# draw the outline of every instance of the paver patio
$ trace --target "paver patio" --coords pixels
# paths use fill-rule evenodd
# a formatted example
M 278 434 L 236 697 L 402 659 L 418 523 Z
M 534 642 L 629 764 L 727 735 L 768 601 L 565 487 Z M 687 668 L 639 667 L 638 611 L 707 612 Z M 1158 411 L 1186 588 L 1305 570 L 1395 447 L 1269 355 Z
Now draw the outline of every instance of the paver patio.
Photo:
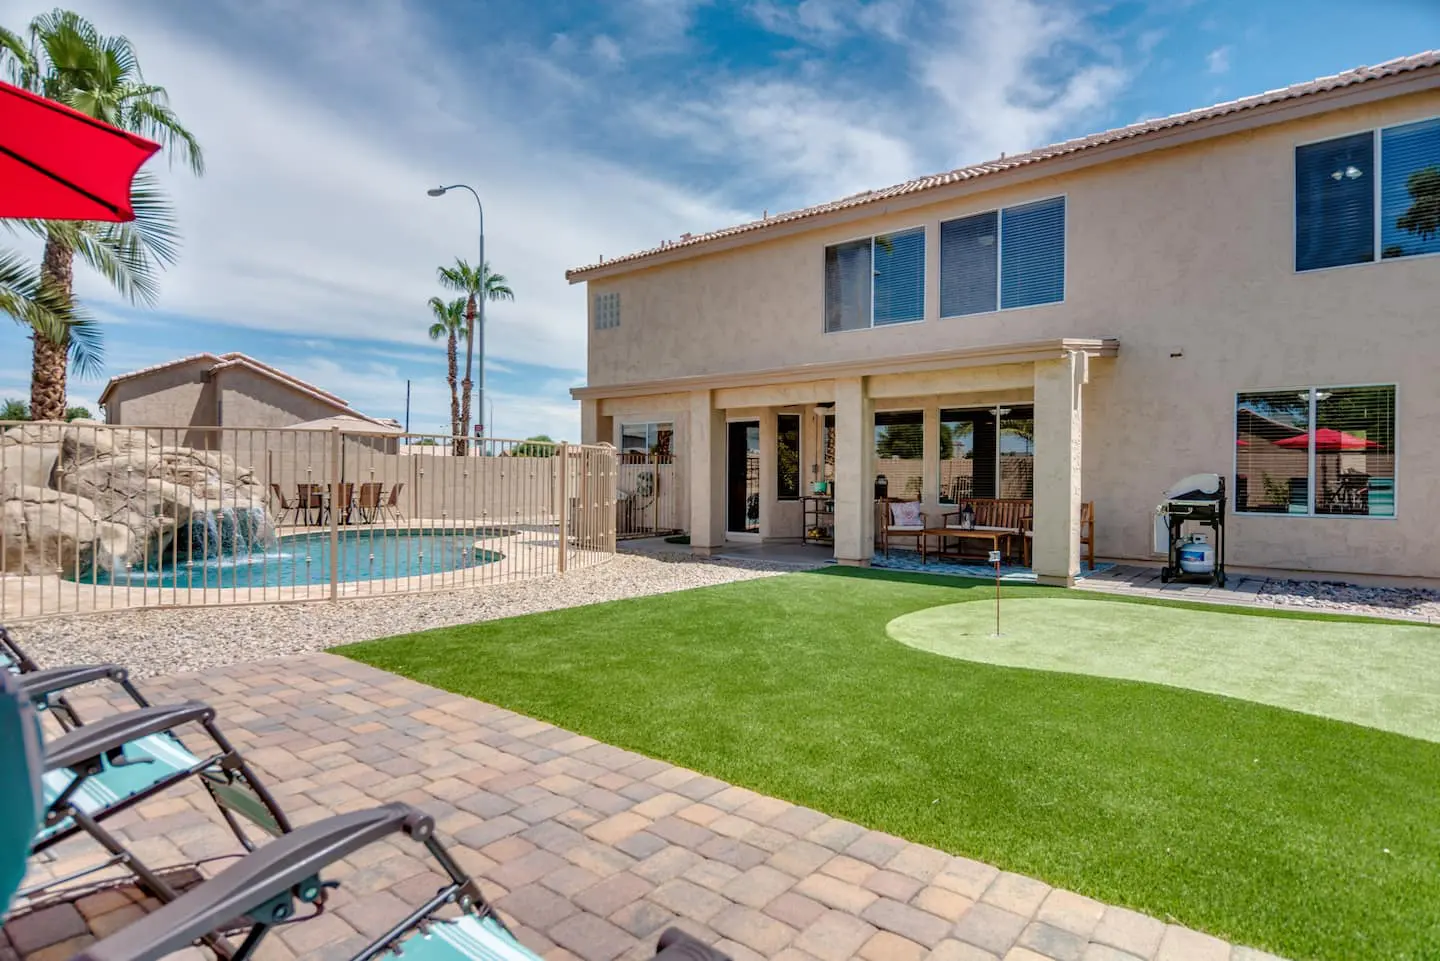
M 741 959 L 995 961 L 1265 961 L 1265 954 L 916 844 L 596 741 L 493 706 L 451 694 L 329 654 L 237 666 L 224 673 L 149 678 L 144 686 L 156 702 L 194 698 L 213 704 L 232 739 L 262 771 L 296 824 L 394 799 L 414 804 L 434 816 L 440 835 L 527 945 L 548 958 L 596 961 L 651 957 L 658 932 L 675 923 Z M 442 885 L 421 850 L 398 838 L 360 851 L 328 872 L 342 883 L 323 916 L 280 930 L 261 951 L 261 959 L 344 958 Z M 143 912 L 151 904 L 123 889 L 52 903 L 11 920 L 0 937 L 0 960 L 58 961 Z M 157 798 L 114 821 L 135 851 L 153 864 L 181 864 L 230 852 L 235 844 L 199 787 Z M 59 847 L 37 873 L 59 875 L 99 860 L 95 846 L 78 838 Z

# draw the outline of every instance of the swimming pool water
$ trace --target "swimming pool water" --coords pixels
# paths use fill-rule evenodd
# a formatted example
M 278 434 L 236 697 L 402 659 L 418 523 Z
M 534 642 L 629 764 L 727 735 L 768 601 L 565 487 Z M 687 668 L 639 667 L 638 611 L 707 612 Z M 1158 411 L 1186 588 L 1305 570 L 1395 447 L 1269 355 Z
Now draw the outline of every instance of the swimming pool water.
M 78 580 L 86 584 L 178 588 L 248 588 L 329 584 L 331 547 L 329 531 L 280 538 L 277 544 L 264 552 L 206 557 L 165 564 L 157 568 L 110 572 L 100 570 L 83 573 Z M 500 552 L 476 548 L 477 541 L 504 536 L 513 532 L 494 529 L 388 531 L 360 529 L 339 532 L 338 577 L 341 582 L 400 578 L 452 571 L 491 563 L 504 557 Z

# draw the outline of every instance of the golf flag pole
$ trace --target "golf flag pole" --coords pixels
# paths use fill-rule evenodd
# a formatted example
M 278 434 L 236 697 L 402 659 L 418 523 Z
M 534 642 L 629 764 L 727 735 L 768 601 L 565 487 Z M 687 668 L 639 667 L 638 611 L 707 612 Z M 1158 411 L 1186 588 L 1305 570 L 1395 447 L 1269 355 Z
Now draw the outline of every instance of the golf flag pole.
M 999 637 L 1001 633 L 1001 616 L 1000 609 L 1001 587 L 1001 576 L 1000 572 L 1001 554 L 1000 550 L 991 550 L 989 554 L 989 560 L 994 564 L 995 574 L 995 611 L 996 623 L 995 636 Z

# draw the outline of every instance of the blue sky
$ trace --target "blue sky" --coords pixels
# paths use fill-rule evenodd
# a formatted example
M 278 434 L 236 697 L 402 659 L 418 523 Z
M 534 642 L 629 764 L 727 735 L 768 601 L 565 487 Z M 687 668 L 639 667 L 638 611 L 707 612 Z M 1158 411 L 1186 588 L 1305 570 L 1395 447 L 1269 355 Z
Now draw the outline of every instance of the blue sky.
M 449 423 L 444 352 L 424 336 L 435 265 L 475 253 L 476 213 L 468 194 L 429 199 L 424 190 L 440 181 L 472 183 L 485 197 L 488 259 L 511 280 L 518 299 L 491 308 L 487 367 L 497 435 L 578 437 L 578 412 L 566 389 L 584 381 L 584 288 L 567 286 L 563 270 L 673 238 L 1094 131 L 1225 100 L 1440 45 L 1440 4 L 1432 0 L 869 0 L 633 0 L 526 2 L 519 0 L 75 0 L 70 6 L 136 43 L 148 78 L 169 88 L 174 107 L 204 143 L 209 171 L 203 179 L 165 172 L 186 235 L 182 258 L 163 278 L 161 303 L 153 309 L 128 308 L 90 277 L 78 290 L 107 323 L 107 376 L 201 350 L 241 350 L 315 382 L 376 416 L 404 417 L 405 379 L 413 380 L 412 428 L 441 431 Z M 29 347 L 17 326 L 0 324 L 0 396 L 28 396 Z M 0 0 L 0 22 L 19 30 L 41 4 Z M 93 404 L 104 379 L 72 384 L 72 401 Z

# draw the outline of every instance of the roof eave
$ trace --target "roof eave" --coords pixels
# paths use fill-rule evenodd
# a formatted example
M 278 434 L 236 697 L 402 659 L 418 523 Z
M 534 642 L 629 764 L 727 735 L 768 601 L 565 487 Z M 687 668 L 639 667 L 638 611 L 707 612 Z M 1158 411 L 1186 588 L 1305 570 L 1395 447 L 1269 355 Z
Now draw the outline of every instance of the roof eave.
M 574 400 L 593 400 L 738 387 L 766 386 L 829 380 L 846 377 L 919 372 L 971 367 L 1021 363 L 1060 359 L 1071 353 L 1082 353 L 1091 357 L 1115 357 L 1119 351 L 1119 340 L 1114 338 L 1058 338 L 1009 344 L 985 345 L 875 359 L 850 360 L 798 365 L 747 372 L 693 375 L 642 382 L 572 388 L 570 392 Z

